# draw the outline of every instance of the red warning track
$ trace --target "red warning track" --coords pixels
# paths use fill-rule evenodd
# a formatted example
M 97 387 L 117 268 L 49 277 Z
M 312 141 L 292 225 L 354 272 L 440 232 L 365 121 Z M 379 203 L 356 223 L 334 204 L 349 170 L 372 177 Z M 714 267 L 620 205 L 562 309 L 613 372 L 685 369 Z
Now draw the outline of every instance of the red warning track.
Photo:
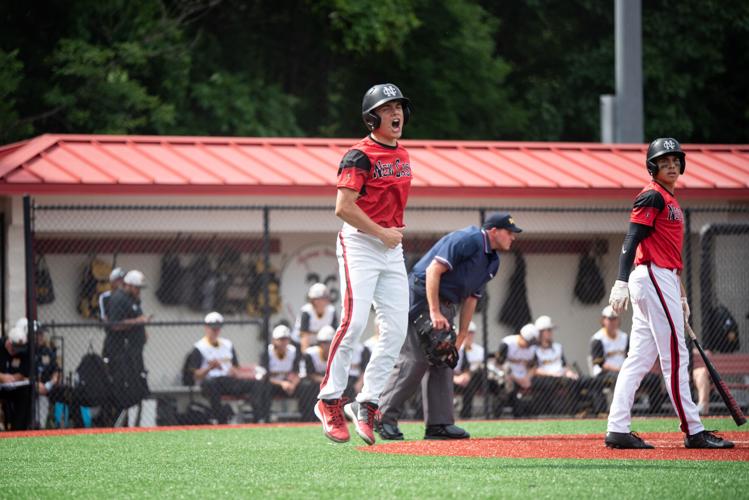
M 313 425 L 308 423 L 277 423 L 272 424 L 259 424 L 211 425 L 171 426 L 149 427 L 103 428 L 87 428 L 57 429 L 26 431 L 20 431 L 0 432 L 0 439 L 7 438 L 33 438 L 55 436 L 64 436 L 104 434 L 139 433 L 173 431 L 204 430 L 222 430 L 231 429 L 283 427 L 300 427 Z
M 393 442 L 358 448 L 368 452 L 431 456 L 475 457 L 490 458 L 540 458 L 664 460 L 749 461 L 749 432 L 725 432 L 720 435 L 733 441 L 737 445 L 733 449 L 713 450 L 685 449 L 683 442 L 683 433 L 643 433 L 639 435 L 655 446 L 653 450 L 614 450 L 604 447 L 603 434 L 587 435 L 568 435 L 522 436 L 488 438 L 448 441 L 413 441 Z

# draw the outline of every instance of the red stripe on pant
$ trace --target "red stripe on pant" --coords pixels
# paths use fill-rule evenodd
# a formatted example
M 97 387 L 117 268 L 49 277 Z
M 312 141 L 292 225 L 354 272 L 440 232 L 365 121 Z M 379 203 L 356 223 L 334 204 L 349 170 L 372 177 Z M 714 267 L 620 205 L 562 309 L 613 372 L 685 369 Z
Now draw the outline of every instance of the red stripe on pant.
M 671 376 L 671 385 L 673 398 L 680 422 L 680 427 L 683 432 L 688 433 L 689 431 L 681 399 L 679 377 L 680 363 L 678 339 L 673 321 L 660 288 L 650 265 L 648 262 L 648 272 L 666 316 L 670 329 Z
M 329 355 L 327 362 L 325 375 L 320 385 L 321 390 L 324 388 L 328 381 L 332 363 L 338 348 L 342 340 L 345 336 L 350 325 L 353 307 L 353 299 L 347 259 L 346 247 L 344 242 L 343 233 L 339 231 L 339 238 L 342 250 L 346 287 L 343 299 L 346 305 L 344 309 L 345 314 L 331 344 Z

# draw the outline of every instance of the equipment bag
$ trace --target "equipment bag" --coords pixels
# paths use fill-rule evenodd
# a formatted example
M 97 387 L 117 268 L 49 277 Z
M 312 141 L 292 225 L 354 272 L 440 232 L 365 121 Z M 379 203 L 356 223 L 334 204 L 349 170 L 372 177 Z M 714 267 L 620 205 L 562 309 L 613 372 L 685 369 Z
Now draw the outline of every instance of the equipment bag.
M 508 325 L 515 332 L 519 331 L 524 325 L 532 321 L 530 310 L 527 297 L 526 272 L 526 264 L 521 252 L 514 252 L 516 263 L 515 269 L 510 279 L 508 293 L 504 303 L 501 308 L 499 318 L 499 322 Z
M 36 261 L 35 272 L 35 280 L 36 300 L 37 304 L 47 304 L 51 303 L 55 300 L 54 289 L 49 268 L 43 255 L 40 255 Z
M 596 258 L 590 255 L 582 255 L 580 260 L 574 290 L 575 296 L 584 304 L 598 304 L 604 297 L 606 293 L 606 287 L 597 262 Z
M 104 361 L 101 356 L 93 352 L 88 352 L 81 360 L 76 370 L 78 378 L 78 384 L 75 391 L 76 403 L 85 406 L 99 406 L 106 403 L 112 392 L 113 385 L 111 376 L 107 365 Z

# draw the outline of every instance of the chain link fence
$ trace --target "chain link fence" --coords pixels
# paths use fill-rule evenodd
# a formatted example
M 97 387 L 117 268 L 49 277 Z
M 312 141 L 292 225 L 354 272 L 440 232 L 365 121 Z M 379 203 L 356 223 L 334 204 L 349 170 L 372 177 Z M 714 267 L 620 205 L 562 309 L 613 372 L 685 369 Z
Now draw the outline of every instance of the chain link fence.
M 334 237 L 341 225 L 330 206 L 298 206 L 50 205 L 33 205 L 30 219 L 34 313 L 39 325 L 33 366 L 39 383 L 34 385 L 34 419 L 36 427 L 150 425 L 299 420 L 315 420 L 311 411 L 328 354 L 325 340 L 317 343 L 316 330 L 326 322 L 335 327 L 341 310 Z M 480 222 L 492 211 L 509 211 L 523 230 L 510 252 L 502 254 L 499 274 L 490 282 L 473 320 L 478 327 L 455 372 L 455 412 L 459 418 L 599 416 L 606 413 L 626 344 L 621 335 L 629 330 L 631 313 L 612 320 L 602 314 L 618 269 L 619 250 L 627 225 L 629 207 L 409 207 L 404 245 L 408 269 L 445 233 Z M 687 232 L 683 277 L 692 307 L 692 320 L 710 351 L 727 359 L 748 356 L 749 209 L 685 208 Z M 499 355 L 503 339 L 545 315 L 553 325 L 543 349 L 521 360 Z M 634 411 L 643 414 L 672 415 L 672 410 L 657 365 L 638 391 Z M 348 395 L 355 394 L 368 357 L 371 326 L 355 359 Z M 746 405 L 749 362 L 727 374 L 741 403 Z M 143 273 L 145 288 L 115 280 L 118 269 Z M 721 412 L 717 398 L 694 387 L 706 411 Z M 321 299 L 309 299 L 308 292 L 314 283 L 323 283 L 328 293 Z M 406 418 L 421 418 L 419 396 L 405 408 Z M 215 311 L 224 318 L 220 330 L 205 324 L 206 315 Z M 288 325 L 292 341 L 272 337 L 275 326 Z M 216 334 L 232 344 L 216 342 Z

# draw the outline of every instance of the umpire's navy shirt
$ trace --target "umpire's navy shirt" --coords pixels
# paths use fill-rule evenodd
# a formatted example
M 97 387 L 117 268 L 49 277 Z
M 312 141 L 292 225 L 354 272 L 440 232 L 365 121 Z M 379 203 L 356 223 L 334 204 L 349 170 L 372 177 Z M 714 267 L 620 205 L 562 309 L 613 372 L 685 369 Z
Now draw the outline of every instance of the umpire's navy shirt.
M 440 300 L 458 304 L 471 295 L 480 298 L 484 292 L 485 284 L 495 276 L 499 267 L 499 254 L 491 248 L 488 236 L 485 231 L 475 226 L 469 227 L 450 233 L 441 238 L 413 267 L 411 279 L 411 313 L 418 313 L 428 308 L 425 289 L 426 269 L 435 259 L 450 269 L 441 275 L 439 291 Z

